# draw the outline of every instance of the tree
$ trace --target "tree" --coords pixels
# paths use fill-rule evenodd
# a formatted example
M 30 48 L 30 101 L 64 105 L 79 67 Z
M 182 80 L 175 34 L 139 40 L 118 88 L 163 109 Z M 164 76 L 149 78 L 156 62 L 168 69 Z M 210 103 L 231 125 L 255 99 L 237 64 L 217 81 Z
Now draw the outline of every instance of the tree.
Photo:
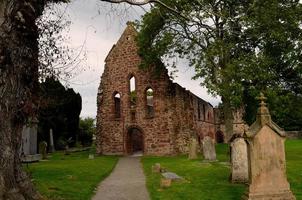
M 87 146 L 91 145 L 93 137 L 93 136 L 95 133 L 95 128 L 96 130 L 95 123 L 95 119 L 91 118 L 92 117 L 88 117 L 86 118 L 81 118 L 80 120 L 79 129 L 80 127 L 79 141 L 83 144 L 81 145 Z
M 39 64 L 38 57 L 38 29 L 35 23 L 36 19 L 41 15 L 47 3 L 69 2 L 66 0 L 1 0 L 0 3 L 0 163 L 1 167 L 0 172 L 0 198 L 13 200 L 34 199 L 39 199 L 40 195 L 35 190 L 27 175 L 22 171 L 20 157 L 21 135 L 22 128 L 27 119 L 34 115 L 37 110 L 37 99 L 38 68 Z M 141 5 L 149 3 L 157 3 L 166 8 L 165 12 L 169 11 L 182 17 L 186 17 L 181 13 L 189 11 L 183 6 L 181 10 L 176 7 L 181 5 L 177 0 L 175 5 L 171 7 L 169 5 L 157 0 L 100 0 L 105 2 L 118 3 L 125 2 L 135 5 Z M 281 1 L 278 5 L 284 4 L 284 8 L 287 8 L 289 2 L 295 4 L 299 1 Z M 216 10 L 222 17 L 226 14 L 233 16 L 234 12 L 229 13 L 219 12 L 220 10 Z M 194 5 L 198 5 L 199 2 L 206 3 L 208 1 L 193 1 Z M 236 31 L 236 26 L 232 26 L 232 30 Z M 222 1 L 214 1 L 214 4 L 223 2 Z M 217 25 L 225 21 L 218 21 Z M 242 59 L 248 63 L 248 59 Z M 217 47 L 221 47 L 220 42 Z M 250 54 L 245 54 L 244 58 Z M 189 6 L 186 2 L 184 5 Z M 231 65 L 235 67 L 239 65 Z
M 242 106 L 244 98 L 244 91 L 253 95 L 259 92 L 282 88 L 286 90 L 301 90 L 302 85 L 301 68 L 301 5 L 298 0 L 292 1 L 277 1 L 273 0 L 263 1 L 251 1 L 247 0 L 237 1 L 233 0 L 223 1 L 210 1 L 206 0 L 198 1 L 180 0 L 176 1 L 167 0 L 163 3 L 158 1 L 126 1 L 112 0 L 116 3 L 127 2 L 131 4 L 157 3 L 144 17 L 140 25 L 140 30 L 138 41 L 140 48 L 140 54 L 143 58 L 143 67 L 155 66 L 163 68 L 162 59 L 166 57 L 178 56 L 187 59 L 195 69 L 195 78 L 203 78 L 201 85 L 205 86 L 212 95 L 221 95 L 223 104 L 224 120 L 226 124 L 226 140 L 230 138 L 233 133 L 233 121 L 232 108 Z
M 71 138 L 75 142 L 79 134 L 79 116 L 81 111 L 82 105 L 82 100 L 80 94 L 74 92 L 74 90 L 70 88 L 65 88 L 59 81 L 54 78 L 46 78 L 45 82 L 40 83 L 40 91 L 39 95 L 40 99 L 40 106 L 38 112 L 39 125 L 38 138 L 41 141 L 49 141 L 49 130 L 53 128 L 54 134 L 54 139 L 57 149 L 63 148 L 66 146 L 58 143 L 61 141 L 65 141 Z
M 0 198 L 3 199 L 17 200 L 28 199 L 39 199 L 40 195 L 36 191 L 26 173 L 22 170 L 20 157 L 21 135 L 23 126 L 28 119 L 35 114 L 37 102 L 38 74 L 38 31 L 35 22 L 37 18 L 41 15 L 46 4 L 52 2 L 64 2 L 57 0 L 40 1 L 34 0 L 2 0 L 0 3 L 0 139 Z

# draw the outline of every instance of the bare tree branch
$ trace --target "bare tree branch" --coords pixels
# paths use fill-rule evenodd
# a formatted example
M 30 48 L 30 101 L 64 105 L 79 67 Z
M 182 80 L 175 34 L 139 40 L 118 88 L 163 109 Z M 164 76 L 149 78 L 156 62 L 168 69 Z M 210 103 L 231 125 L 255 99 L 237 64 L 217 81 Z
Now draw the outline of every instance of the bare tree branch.
M 190 19 L 186 16 L 182 14 L 177 10 L 173 8 L 159 0 L 100 0 L 100 1 L 112 3 L 118 4 L 121 3 L 127 3 L 131 5 L 141 6 L 143 5 L 155 3 L 160 5 L 174 13 L 178 15 L 187 20 L 189 20 Z

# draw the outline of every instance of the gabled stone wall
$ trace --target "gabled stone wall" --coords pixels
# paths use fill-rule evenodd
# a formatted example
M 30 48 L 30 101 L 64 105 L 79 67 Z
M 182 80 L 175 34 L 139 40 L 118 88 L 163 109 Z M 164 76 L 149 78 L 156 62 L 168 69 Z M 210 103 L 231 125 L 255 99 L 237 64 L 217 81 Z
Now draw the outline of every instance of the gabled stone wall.
M 97 116 L 97 133 L 96 144 L 98 153 L 109 154 L 118 154 L 123 155 L 132 153 L 128 145 L 129 135 L 129 130 L 134 129 L 139 130 L 143 136 L 143 153 L 147 155 L 170 155 L 188 152 L 189 139 L 192 137 L 198 137 L 199 141 L 206 135 L 215 137 L 214 111 L 211 105 L 180 86 L 169 79 L 167 71 L 163 70 L 159 77 L 154 77 L 154 73 L 150 69 L 144 70 L 138 68 L 141 60 L 137 53 L 138 48 L 135 41 L 136 31 L 132 25 L 129 23 L 126 29 L 117 43 L 113 47 L 105 60 L 106 64 L 99 88 L 97 100 L 98 111 Z M 146 91 L 150 88 L 153 90 L 153 103 L 154 113 L 152 117 L 148 113 Z M 135 76 L 136 100 L 136 106 L 131 105 L 130 98 L 130 78 Z M 114 95 L 120 93 L 120 117 L 116 116 Z

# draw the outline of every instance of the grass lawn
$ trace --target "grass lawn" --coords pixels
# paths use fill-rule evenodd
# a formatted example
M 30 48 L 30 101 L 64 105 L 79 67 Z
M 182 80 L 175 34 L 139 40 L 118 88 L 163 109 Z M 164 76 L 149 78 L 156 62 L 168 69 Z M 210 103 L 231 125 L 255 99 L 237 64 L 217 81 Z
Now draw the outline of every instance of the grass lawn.
M 220 162 L 212 163 L 202 163 L 201 160 L 188 160 L 187 156 L 167 157 L 143 157 L 142 161 L 147 180 L 147 186 L 152 200 L 162 199 L 163 200 L 222 200 L 239 200 L 247 188 L 247 186 L 240 184 L 232 184 L 228 181 L 230 173 L 230 167 L 224 163 L 228 160 L 227 151 L 228 147 L 224 144 L 218 144 L 216 147 L 217 157 Z M 288 179 L 291 185 L 292 190 L 296 196 L 297 200 L 302 200 L 302 140 L 288 140 L 286 143 L 287 169 Z M 162 167 L 166 168 L 168 170 L 176 173 L 186 179 L 186 181 L 178 182 L 174 182 L 170 188 L 160 189 L 160 175 L 151 173 L 151 166 L 156 163 L 160 163 Z
M 95 188 L 101 180 L 108 176 L 114 167 L 119 157 L 111 156 L 101 156 L 91 160 L 88 159 L 88 151 L 85 152 L 79 152 L 68 155 L 63 155 L 63 153 L 55 153 L 50 157 L 48 161 L 42 161 L 24 166 L 25 169 L 30 172 L 35 184 L 42 195 L 49 199 L 54 200 L 89 200 L 93 194 Z

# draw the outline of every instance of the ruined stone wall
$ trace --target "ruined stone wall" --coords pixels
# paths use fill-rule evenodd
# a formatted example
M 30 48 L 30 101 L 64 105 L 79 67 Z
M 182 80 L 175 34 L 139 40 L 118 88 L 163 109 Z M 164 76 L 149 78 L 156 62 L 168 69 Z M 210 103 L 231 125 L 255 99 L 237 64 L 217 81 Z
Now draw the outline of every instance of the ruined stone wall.
M 213 138 L 215 137 L 214 112 L 213 107 L 207 102 L 201 99 L 176 83 L 173 83 L 171 89 L 172 98 L 170 98 L 169 102 L 170 116 L 172 116 L 172 120 L 170 120 L 171 126 L 170 132 L 174 147 L 174 152 L 179 153 L 183 153 L 188 152 L 188 147 L 189 141 L 191 137 L 195 137 L 199 142 L 207 135 Z M 197 113 L 199 108 L 199 114 Z
M 109 154 L 128 154 L 128 135 L 129 129 L 134 128 L 140 130 L 143 135 L 144 154 L 151 155 L 169 155 L 188 152 L 187 148 L 190 136 L 198 135 L 201 139 L 205 135 L 209 135 L 214 136 L 214 118 L 213 107 L 209 104 L 170 80 L 167 71 L 163 71 L 161 75 L 155 78 L 153 71 L 139 69 L 139 65 L 141 60 L 137 53 L 138 48 L 135 42 L 136 31 L 132 25 L 128 25 L 126 29 L 117 43 L 112 49 L 106 59 L 106 63 L 104 72 L 102 76 L 97 99 L 98 104 L 96 145 L 98 153 Z M 146 90 L 150 87 L 153 91 L 153 103 L 154 113 L 152 117 L 148 115 Z M 135 76 L 136 104 L 131 106 L 130 95 L 130 77 Z M 204 104 L 206 109 L 206 120 L 196 118 L 197 112 L 197 102 Z M 115 110 L 114 95 L 120 93 L 121 113 L 120 117 L 116 117 Z
M 245 129 L 246 130 L 248 127 L 248 125 L 244 122 L 243 117 L 244 113 L 244 109 L 243 108 L 239 108 L 239 109 L 233 111 L 233 126 L 234 134 L 239 135 L 243 135 Z M 223 113 L 222 109 L 216 108 L 214 109 L 215 117 L 215 122 L 216 136 L 217 138 L 217 134 L 220 132 L 224 134 L 225 132 L 225 126 L 223 117 Z

